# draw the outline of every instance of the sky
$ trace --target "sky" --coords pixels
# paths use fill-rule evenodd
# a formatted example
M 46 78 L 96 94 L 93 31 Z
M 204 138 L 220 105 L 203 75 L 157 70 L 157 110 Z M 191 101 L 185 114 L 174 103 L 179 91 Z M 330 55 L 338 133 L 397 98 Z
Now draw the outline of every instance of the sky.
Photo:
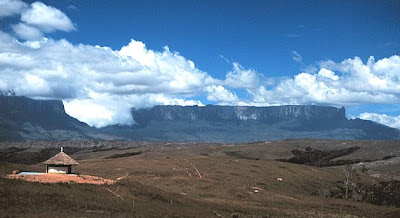
M 371 120 L 400 129 L 400 1 L 379 0 L 345 1 L 334 0 L 320 1 L 283 0 L 275 1 L 224 1 L 220 0 L 208 1 L 120 1 L 92 0 L 38 1 L 0 0 L 0 92 L 6 94 L 11 93 L 36 99 L 61 99 L 68 114 L 92 126 L 99 127 L 116 124 L 129 125 L 135 123 L 130 113 L 130 107 L 140 108 L 158 105 L 205 105 L 209 104 L 251 106 L 296 105 L 310 104 L 346 107 L 348 118 L 359 118 Z

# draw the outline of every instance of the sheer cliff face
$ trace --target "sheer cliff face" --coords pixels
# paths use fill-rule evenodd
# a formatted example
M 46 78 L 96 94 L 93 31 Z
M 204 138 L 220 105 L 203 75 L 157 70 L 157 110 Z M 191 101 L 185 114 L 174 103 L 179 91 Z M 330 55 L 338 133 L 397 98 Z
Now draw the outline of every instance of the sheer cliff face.
M 0 96 L 0 112 L 3 116 L 7 116 L 10 118 L 18 120 L 36 120 L 41 119 L 68 118 L 69 116 L 65 113 L 64 106 L 62 101 L 52 100 L 35 100 L 23 97 L 15 96 L 11 97 L 7 96 Z
M 326 121 L 328 120 L 343 121 L 347 120 L 344 108 L 327 107 L 310 105 L 303 106 L 299 105 L 264 107 L 231 106 L 218 106 L 208 105 L 204 107 L 192 106 L 156 106 L 150 109 L 132 109 L 132 114 L 136 122 L 140 125 L 144 125 L 151 120 L 155 120 L 159 121 L 166 120 L 193 121 L 193 120 L 216 121 L 230 121 L 253 120 L 260 121 L 266 123 L 272 123 L 284 120 L 290 120 L 294 119 L 301 120 L 318 121 L 316 120 Z
M 107 139 L 112 140 L 125 138 L 119 137 L 102 133 L 99 129 L 92 128 L 85 123 L 81 122 L 65 113 L 63 102 L 58 100 L 35 100 L 19 96 L 4 96 L 0 95 L 0 140 L 14 141 L 15 140 L 71 140 L 94 139 Z
M 58 140 L 81 139 L 91 138 L 86 134 L 92 130 L 88 125 L 77 120 L 65 113 L 64 107 L 62 101 L 52 100 L 35 100 L 24 97 L 14 96 L 0 96 L 0 140 L 22 140 L 26 139 L 33 140 Z
M 355 119 L 357 120 L 348 120 L 345 115 L 345 108 L 340 108 L 309 105 L 261 107 L 216 106 L 208 105 L 204 107 L 191 106 L 187 107 L 177 106 L 156 106 L 150 109 L 132 109 L 132 116 L 137 123 L 134 127 L 133 135 L 143 140 L 149 139 L 179 141 L 201 141 L 224 142 L 244 142 L 270 140 L 277 140 L 293 138 L 316 138 L 348 140 L 349 139 L 400 139 L 400 131 L 396 129 L 391 128 L 370 121 Z

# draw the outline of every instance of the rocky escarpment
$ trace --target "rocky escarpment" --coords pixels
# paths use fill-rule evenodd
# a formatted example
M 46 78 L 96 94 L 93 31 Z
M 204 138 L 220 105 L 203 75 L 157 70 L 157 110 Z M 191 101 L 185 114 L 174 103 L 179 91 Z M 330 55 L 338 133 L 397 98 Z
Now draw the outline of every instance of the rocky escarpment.
M 65 121 L 62 119 L 73 119 L 66 114 L 64 108 L 62 101 L 56 100 L 35 100 L 24 97 L 16 96 L 0 96 L 0 114 L 5 118 L 22 121 L 42 122 L 44 123 L 51 120 L 59 121 Z
M 309 105 L 290 105 L 284 106 L 262 107 L 236 106 L 222 106 L 208 105 L 203 107 L 193 106 L 155 106 L 149 109 L 132 109 L 132 113 L 134 118 L 137 123 L 143 125 L 152 120 L 168 120 L 191 121 L 197 120 L 210 121 L 231 121 L 254 120 L 266 123 L 272 123 L 279 122 L 283 120 L 299 119 L 300 120 L 311 120 L 315 121 L 320 120 L 336 120 L 343 121 L 347 120 L 344 108 L 340 108 Z
M 296 105 L 265 107 L 229 106 L 222 106 L 208 105 L 203 107 L 195 106 L 156 106 L 152 108 L 142 109 L 132 109 L 132 115 L 136 123 L 133 134 L 139 139 L 148 139 L 182 141 L 203 141 L 226 142 L 243 142 L 269 140 L 276 140 L 292 138 L 312 138 L 335 139 L 400 139 L 400 131 L 371 121 L 357 119 L 353 120 L 348 120 L 345 115 L 345 108 L 341 108 L 311 105 Z
M 71 117 L 65 112 L 63 102 L 58 100 L 35 100 L 19 96 L 0 96 L 0 140 L 7 140 L 11 141 L 18 140 L 69 140 L 84 139 L 103 138 L 97 134 L 95 129 L 90 127 L 85 123 L 81 122 L 76 119 Z
M 255 121 L 252 123 L 260 123 L 264 125 L 279 125 L 281 129 L 292 131 L 296 131 L 305 130 L 309 131 L 318 130 L 329 130 L 341 127 L 348 121 L 345 115 L 345 108 L 339 108 L 322 106 L 308 105 L 290 105 L 284 106 L 262 107 L 236 106 L 222 106 L 208 105 L 203 107 L 193 106 L 156 106 L 150 109 L 132 109 L 132 115 L 139 126 L 146 127 L 151 121 L 182 121 L 186 122 L 198 121 L 226 123 L 243 123 L 247 121 Z
M 193 106 L 157 106 L 146 109 L 132 109 L 132 115 L 137 124 L 133 126 L 110 126 L 99 129 L 93 128 L 65 113 L 62 101 L 50 100 L 35 100 L 23 97 L 13 96 L 0 96 L 0 140 L 65 140 L 96 139 L 153 140 L 176 141 L 221 142 L 246 142 L 295 138 L 344 139 L 371 139 L 400 140 L 400 130 L 392 128 L 369 121 L 357 119 L 353 120 L 348 120 L 345 115 L 345 109 L 332 107 L 309 105 L 294 105 L 286 106 L 264 107 L 220 106 L 208 105 L 203 107 Z

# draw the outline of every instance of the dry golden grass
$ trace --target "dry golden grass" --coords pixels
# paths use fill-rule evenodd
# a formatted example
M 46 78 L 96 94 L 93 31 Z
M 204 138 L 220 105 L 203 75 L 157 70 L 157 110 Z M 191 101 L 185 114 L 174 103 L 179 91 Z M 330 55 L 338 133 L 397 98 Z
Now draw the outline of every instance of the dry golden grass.
M 222 215 L 229 216 L 234 213 L 244 216 L 254 215 L 258 216 L 271 215 L 276 216 L 331 217 L 347 215 L 362 216 L 383 216 L 394 209 L 353 202 L 349 200 L 321 198 L 310 194 L 316 189 L 342 179 L 340 170 L 328 168 L 319 168 L 267 160 L 259 160 L 237 159 L 229 157 L 191 156 L 173 156 L 169 157 L 132 157 L 107 160 L 93 160 L 81 161 L 80 172 L 87 174 L 90 173 L 96 175 L 119 180 L 126 188 L 139 186 L 144 195 L 150 195 L 166 203 L 173 202 L 191 208 L 202 207 L 202 211 L 208 214 L 215 210 Z M 168 209 L 184 216 L 184 209 L 181 214 L 179 208 L 175 210 Z M 280 177 L 284 181 L 276 181 Z
M 232 146 L 210 145 L 200 148 L 196 146 L 178 146 L 148 147 L 123 150 L 110 150 L 94 152 L 79 152 L 71 156 L 79 161 L 78 169 L 80 173 L 108 178 L 119 181 L 114 185 L 100 186 L 80 184 L 46 184 L 0 179 L 0 216 L 29 216 L 52 217 L 56 216 L 103 217 L 136 217 L 214 217 L 218 215 L 225 217 L 237 216 L 244 217 L 400 217 L 400 210 L 392 207 L 378 206 L 349 200 L 319 197 L 311 194 L 317 189 L 343 179 L 339 168 L 321 168 L 274 161 L 269 159 L 288 155 L 286 150 L 276 145 L 255 143 L 247 146 Z M 10 173 L 14 169 L 37 171 L 44 171 L 44 165 L 26 165 L 0 164 L 0 174 Z M 145 152 L 135 156 L 111 159 L 103 159 L 115 153 L 135 152 L 140 150 Z M 243 152 L 236 156 L 230 156 L 225 152 Z M 289 143 L 291 148 L 297 147 Z M 276 179 L 282 177 L 282 182 Z

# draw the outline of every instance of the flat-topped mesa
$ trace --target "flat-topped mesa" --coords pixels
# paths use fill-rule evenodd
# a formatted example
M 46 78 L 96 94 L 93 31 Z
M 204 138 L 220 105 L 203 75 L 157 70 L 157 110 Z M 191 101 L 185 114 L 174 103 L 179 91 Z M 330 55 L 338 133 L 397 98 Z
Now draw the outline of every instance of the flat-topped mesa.
M 43 117 L 47 118 L 52 117 L 65 117 L 69 116 L 65 112 L 63 102 L 59 100 L 35 100 L 24 97 L 18 96 L 0 96 L 0 113 L 10 113 L 10 116 L 14 116 L 19 119 L 23 117 L 30 118 L 38 118 Z M 11 114 L 10 111 L 19 112 L 18 114 Z
M 290 119 L 313 120 L 347 120 L 345 113 L 345 108 L 340 108 L 324 106 L 306 105 L 293 105 L 264 107 L 242 106 L 222 106 L 208 105 L 203 107 L 195 106 L 154 106 L 153 108 L 141 109 L 132 108 L 132 114 L 135 120 L 139 124 L 144 124 L 151 120 L 178 120 L 182 121 L 193 120 L 218 121 L 256 120 L 268 123 Z
M 88 125 L 71 117 L 65 112 L 63 102 L 59 100 L 35 100 L 20 96 L 0 96 L 0 125 L 0 136 L 0 140 L 19 140 L 23 139 L 36 140 L 63 140 L 92 138 L 86 134 L 90 134 L 92 130 Z

